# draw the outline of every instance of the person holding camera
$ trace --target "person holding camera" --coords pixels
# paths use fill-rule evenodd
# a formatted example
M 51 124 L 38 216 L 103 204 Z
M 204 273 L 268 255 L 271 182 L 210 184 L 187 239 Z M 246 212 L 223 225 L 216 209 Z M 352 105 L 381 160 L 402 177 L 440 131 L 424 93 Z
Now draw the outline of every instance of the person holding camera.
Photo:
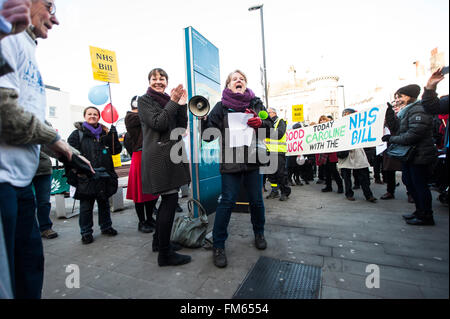
M 85 158 L 89 160 L 93 168 L 97 171 L 101 171 L 107 174 L 112 182 L 107 185 L 109 188 L 113 183 L 117 188 L 117 183 L 118 177 L 114 169 L 112 155 L 120 154 L 122 147 L 118 139 L 117 131 L 113 125 L 110 130 L 105 126 L 99 123 L 100 117 L 100 112 L 96 107 L 90 106 L 85 109 L 83 114 L 85 121 L 75 123 L 76 130 L 72 132 L 68 139 L 68 143 L 80 152 Z M 75 194 L 75 198 L 80 200 L 80 211 L 79 222 L 83 244 L 89 244 L 93 242 L 93 210 L 95 201 L 97 201 L 98 209 L 99 224 L 102 234 L 110 236 L 117 236 L 117 231 L 112 226 L 110 211 L 109 198 L 102 196 L 103 192 L 98 192 L 89 194 L 83 193 L 83 196 L 77 195 L 78 189 Z M 88 182 L 90 191 L 95 188 L 91 186 L 94 182 L 91 176 L 87 182 L 84 178 L 80 177 L 78 188 L 84 187 Z M 112 192 L 108 190 L 108 194 Z
M 435 71 L 431 76 L 428 81 L 424 89 L 424 92 L 422 96 L 422 104 L 424 108 L 427 113 L 435 115 L 440 114 L 449 114 L 449 96 L 447 95 L 439 98 L 436 92 L 437 86 L 444 78 L 445 74 L 448 74 L 448 66 L 445 68 L 440 68 Z M 449 156 L 449 128 L 448 126 L 449 122 L 448 117 L 445 126 L 445 134 L 443 146 L 444 151 L 446 154 L 445 162 L 446 172 L 444 181 L 448 188 Z
M 406 161 L 402 161 L 402 179 L 413 199 L 417 210 L 412 214 L 403 216 L 407 223 L 411 225 L 435 225 L 432 208 L 432 198 L 428 183 L 431 165 L 436 160 L 437 150 L 433 140 L 433 123 L 432 116 L 426 112 L 420 100 L 417 100 L 421 90 L 418 85 L 413 84 L 400 88 L 395 94 L 396 107 L 403 108 L 398 112 L 397 117 L 398 131 L 396 135 L 386 135 L 381 138 L 384 142 L 406 146 L 410 146 L 410 158 Z
M 141 122 L 143 137 L 142 162 L 142 189 L 144 194 L 153 194 L 162 196 L 156 220 L 156 229 L 153 237 L 152 250 L 158 252 L 158 266 L 172 266 L 185 264 L 191 261 L 191 256 L 179 254 L 174 251 L 182 248 L 174 246 L 170 242 L 171 233 L 178 201 L 178 192 L 180 187 L 191 182 L 189 167 L 184 144 L 181 138 L 188 125 L 187 108 L 187 93 L 181 84 L 171 90 L 170 96 L 165 91 L 168 85 L 168 75 L 161 67 L 151 70 L 148 77 L 149 87 L 146 94 L 138 98 L 138 112 Z M 180 133 L 177 140 L 171 139 L 172 131 L 180 128 Z M 172 149 L 176 149 L 176 145 L 181 146 L 180 153 L 171 154 Z M 181 162 L 171 156 L 182 156 Z

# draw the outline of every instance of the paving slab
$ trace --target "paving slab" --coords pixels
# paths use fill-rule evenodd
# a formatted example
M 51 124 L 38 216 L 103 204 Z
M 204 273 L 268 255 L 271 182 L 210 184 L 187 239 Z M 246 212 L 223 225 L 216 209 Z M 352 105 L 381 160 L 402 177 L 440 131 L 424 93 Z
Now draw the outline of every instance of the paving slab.
M 348 202 L 342 194 L 321 192 L 322 185 L 312 184 L 292 187 L 292 194 L 287 202 L 265 199 L 266 215 L 265 236 L 269 246 L 262 252 L 255 248 L 249 213 L 233 213 L 228 230 L 229 237 L 226 243 L 228 267 L 221 269 L 214 266 L 212 260 L 212 251 L 204 248 L 196 249 L 183 249 L 179 252 L 192 256 L 192 263 L 177 267 L 159 267 L 157 263 L 157 253 L 152 252 L 153 234 L 144 234 L 137 231 L 137 219 L 133 203 L 125 199 L 123 210 L 112 213 L 113 226 L 120 232 L 115 238 L 101 235 L 97 224 L 98 214 L 94 211 L 94 242 L 89 245 L 82 245 L 77 216 L 67 219 L 54 219 L 54 229 L 60 234 L 57 239 L 43 240 L 45 255 L 45 269 L 43 298 L 54 299 L 230 299 L 259 258 L 263 256 L 321 267 L 323 271 L 321 297 L 325 299 L 430 298 L 449 298 L 448 276 L 449 260 L 448 208 L 436 201 L 437 194 L 433 192 L 436 227 L 415 227 L 405 224 L 401 215 L 414 210 L 414 205 L 408 204 L 404 186 L 398 188 L 395 200 L 367 203 L 359 190 L 355 192 L 356 202 Z M 380 288 L 367 289 L 366 284 L 368 264 L 376 264 L 380 271 Z M 80 268 L 80 289 L 66 287 L 67 272 L 66 267 L 74 264 Z M 385 193 L 385 185 L 371 185 L 376 198 Z M 187 198 L 182 198 L 180 202 L 185 214 Z M 67 209 L 71 209 L 72 202 L 67 201 Z

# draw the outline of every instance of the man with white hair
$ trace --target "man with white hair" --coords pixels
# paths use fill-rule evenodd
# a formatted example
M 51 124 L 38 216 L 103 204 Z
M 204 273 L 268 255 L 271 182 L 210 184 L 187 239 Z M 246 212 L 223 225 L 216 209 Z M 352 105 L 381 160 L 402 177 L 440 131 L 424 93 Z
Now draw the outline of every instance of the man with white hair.
M 46 39 L 52 26 L 59 23 L 55 16 L 56 8 L 53 0 L 32 0 L 30 9 L 31 25 L 26 31 L 15 35 L 9 36 L 2 40 L 2 54 L 14 72 L 5 75 L 0 78 L 0 101 L 3 131 L 0 137 L 0 207 L 13 291 L 15 298 L 20 299 L 40 299 L 42 290 L 44 269 L 44 259 L 42 242 L 35 215 L 36 205 L 31 183 L 39 163 L 40 144 L 49 144 L 51 149 L 71 160 L 72 152 L 67 144 L 60 139 L 56 132 L 42 124 L 45 119 L 46 102 L 45 87 L 38 66 L 35 55 L 37 38 Z M 17 135 L 21 138 L 10 138 Z

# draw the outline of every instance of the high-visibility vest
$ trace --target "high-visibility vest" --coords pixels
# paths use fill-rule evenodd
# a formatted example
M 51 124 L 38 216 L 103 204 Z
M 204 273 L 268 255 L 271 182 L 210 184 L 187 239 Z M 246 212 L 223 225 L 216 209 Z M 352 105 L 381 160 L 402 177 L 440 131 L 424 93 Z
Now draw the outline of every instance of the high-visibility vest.
M 274 153 L 286 153 L 287 151 L 286 136 L 286 132 L 283 137 L 279 140 L 273 140 L 269 138 L 266 138 L 265 143 L 266 141 L 266 147 L 269 152 Z M 279 118 L 275 124 L 274 128 L 277 129 L 281 120 L 283 119 Z

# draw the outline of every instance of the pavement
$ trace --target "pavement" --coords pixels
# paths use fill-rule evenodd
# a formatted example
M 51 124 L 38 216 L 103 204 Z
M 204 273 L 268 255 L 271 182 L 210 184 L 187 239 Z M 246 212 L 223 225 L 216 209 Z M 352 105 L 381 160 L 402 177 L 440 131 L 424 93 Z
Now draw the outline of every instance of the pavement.
M 254 247 L 250 214 L 233 212 L 229 227 L 229 237 L 226 244 L 228 267 L 220 269 L 213 265 L 211 251 L 204 248 L 194 249 L 183 248 L 180 253 L 192 255 L 192 263 L 174 267 L 158 267 L 156 253 L 151 252 L 152 234 L 144 234 L 137 231 L 137 219 L 133 202 L 125 200 L 125 209 L 112 214 L 113 227 L 120 233 L 114 237 L 108 237 L 100 234 L 96 212 L 94 216 L 94 243 L 82 246 L 77 216 L 67 219 L 56 219 L 53 214 L 54 228 L 60 235 L 55 239 L 43 239 L 45 256 L 43 299 L 230 299 L 239 287 L 260 256 L 265 256 L 323 268 L 320 299 L 449 299 L 449 208 L 437 201 L 438 193 L 433 192 L 433 207 L 435 215 L 436 226 L 408 226 L 400 215 L 414 211 L 414 205 L 408 203 L 404 186 L 397 188 L 396 199 L 374 203 L 365 201 L 361 190 L 355 190 L 355 202 L 348 201 L 342 194 L 320 192 L 323 185 L 313 184 L 293 187 L 288 201 L 282 202 L 277 199 L 265 200 L 266 214 L 265 236 L 269 247 L 261 252 Z M 366 282 L 371 272 L 366 270 L 369 265 L 376 265 L 379 270 L 380 287 L 368 288 Z M 377 198 L 385 193 L 386 185 L 371 184 L 371 188 Z M 79 288 L 72 276 L 78 268 L 80 276 Z M 180 203 L 186 213 L 187 198 L 182 198 Z M 73 201 L 67 198 L 66 208 L 71 211 Z M 126 185 L 126 180 L 121 177 L 121 183 Z

